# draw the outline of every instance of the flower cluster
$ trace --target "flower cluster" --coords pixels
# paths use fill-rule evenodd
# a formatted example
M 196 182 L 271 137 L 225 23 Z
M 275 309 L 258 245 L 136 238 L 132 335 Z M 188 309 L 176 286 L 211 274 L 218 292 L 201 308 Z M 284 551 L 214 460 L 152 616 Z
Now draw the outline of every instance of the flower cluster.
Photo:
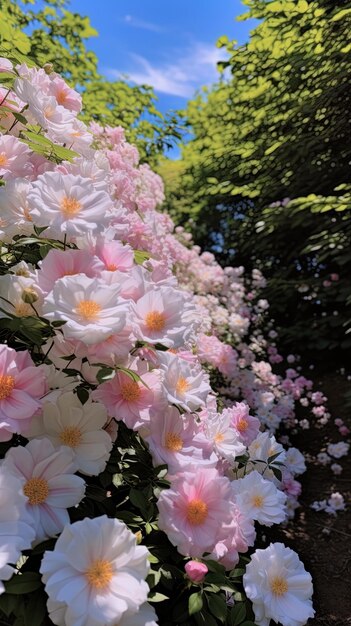
M 257 524 L 268 526 L 286 521 L 296 507 L 301 486 L 294 478 L 306 470 L 303 456 L 295 447 L 284 448 L 274 436 L 280 424 L 296 427 L 295 407 L 298 402 L 322 409 L 324 400 L 312 391 L 312 383 L 290 366 L 295 359 L 291 355 L 282 374 L 276 374 L 273 367 L 283 361 L 274 342 L 274 330 L 265 338 L 262 327 L 269 305 L 259 294 L 265 280 L 257 269 L 247 281 L 242 268 L 221 268 L 211 254 L 201 252 L 182 229 L 176 229 L 168 216 L 155 210 L 163 199 L 162 181 L 146 164 L 140 165 L 137 149 L 126 141 L 122 128 L 102 128 L 94 122 L 88 127 L 76 117 L 81 108 L 81 96 L 52 71 L 3 62 L 13 80 L 1 103 L 0 170 L 1 234 L 2 238 L 0 382 L 0 439 L 5 445 L 0 478 L 1 500 L 0 530 L 4 537 L 0 579 L 8 581 L 22 550 L 27 550 L 25 566 L 17 565 L 14 582 L 38 566 L 48 599 L 47 608 L 51 621 L 59 626 L 153 626 L 158 618 L 149 601 L 157 600 L 158 583 L 164 593 L 187 564 L 176 585 L 182 595 L 189 583 L 202 584 L 214 562 L 223 579 L 218 588 L 237 588 L 228 575 L 255 543 Z M 313 613 L 311 580 L 294 552 L 277 543 L 255 552 L 246 568 L 241 602 L 249 598 L 244 614 L 267 626 L 271 617 L 287 626 L 302 626 Z M 336 459 L 344 449 L 340 446 L 329 451 Z M 190 595 L 189 613 L 202 610 L 200 603 L 194 608 Z

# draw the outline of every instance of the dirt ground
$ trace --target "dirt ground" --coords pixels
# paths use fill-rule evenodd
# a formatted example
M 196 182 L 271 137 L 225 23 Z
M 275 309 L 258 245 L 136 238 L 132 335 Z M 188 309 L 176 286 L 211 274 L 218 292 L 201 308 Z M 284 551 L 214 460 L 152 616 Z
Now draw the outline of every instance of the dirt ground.
M 313 600 L 316 616 L 308 622 L 308 626 L 351 626 L 351 456 L 336 461 L 343 466 L 342 475 L 335 477 L 329 467 L 309 463 L 307 471 L 301 479 L 303 490 L 300 500 L 302 506 L 297 512 L 295 520 L 285 528 L 270 529 L 266 536 L 265 545 L 271 541 L 281 541 L 297 551 L 306 568 L 313 576 L 314 590 Z M 328 425 L 322 429 L 312 428 L 300 432 L 298 436 L 292 438 L 293 442 L 301 451 L 310 455 L 317 454 L 324 442 L 345 440 L 339 433 L 333 421 L 337 417 L 342 418 L 349 428 L 351 428 L 350 412 L 345 409 L 343 394 L 350 388 L 350 383 L 344 378 L 338 375 L 315 377 L 316 389 L 321 389 L 328 398 L 328 406 L 332 417 Z M 347 510 L 334 516 L 321 512 L 317 512 L 310 508 L 312 501 L 325 499 L 332 491 L 339 491 L 345 498 Z

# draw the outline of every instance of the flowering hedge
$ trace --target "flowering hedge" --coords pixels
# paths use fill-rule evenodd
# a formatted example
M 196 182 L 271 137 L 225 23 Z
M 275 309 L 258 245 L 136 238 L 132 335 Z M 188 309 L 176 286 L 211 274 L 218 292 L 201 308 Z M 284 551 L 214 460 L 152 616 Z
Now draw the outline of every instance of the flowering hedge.
M 148 626 L 174 624 L 226 624 L 230 626 L 268 626 L 271 619 L 288 626 L 302 626 L 313 615 L 311 578 L 296 554 L 279 542 L 253 551 L 258 525 L 271 526 L 294 516 L 301 487 L 295 477 L 305 470 L 304 456 L 294 447 L 284 448 L 274 435 L 278 428 L 297 428 L 296 405 L 307 408 L 300 424 L 307 428 L 311 402 L 322 424 L 325 417 L 324 399 L 294 365 L 295 357 L 290 354 L 286 365 L 277 348 L 267 302 L 259 297 L 265 280 L 256 269 L 248 279 L 241 268 L 220 268 L 212 254 L 200 252 L 184 229 L 175 229 L 170 217 L 155 209 L 163 200 L 162 180 L 145 164 L 140 165 L 137 149 L 125 141 L 123 129 L 84 124 L 78 117 L 82 98 L 55 73 L 4 58 L 0 60 L 0 182 L 1 233 L 0 288 L 0 449 L 3 460 L 0 469 L 0 579 L 0 608 L 10 623 L 69 626 Z M 290 443 L 286 432 L 281 441 Z

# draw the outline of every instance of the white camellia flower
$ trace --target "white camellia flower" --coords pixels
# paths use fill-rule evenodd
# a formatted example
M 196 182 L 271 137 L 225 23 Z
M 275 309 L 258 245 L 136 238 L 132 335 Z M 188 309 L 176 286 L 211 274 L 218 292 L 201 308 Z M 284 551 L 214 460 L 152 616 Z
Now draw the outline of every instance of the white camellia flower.
M 281 543 L 272 543 L 268 548 L 256 550 L 246 568 L 246 572 L 243 577 L 244 588 L 247 595 L 253 604 L 253 609 L 255 616 L 255 623 L 259 626 L 269 626 L 271 619 L 285 626 L 304 626 L 310 617 L 314 616 L 314 612 L 311 599 L 313 591 L 311 576 L 306 570 L 295 552 Z
M 232 488 L 235 495 L 235 499 L 241 511 L 253 520 L 257 520 L 261 524 L 269 526 L 275 523 L 281 523 L 286 519 L 285 504 L 288 497 L 271 482 L 263 478 L 257 471 L 253 471 L 243 478 L 232 481 Z
M 129 302 L 117 297 L 120 289 L 119 284 L 107 285 L 99 279 L 92 279 L 83 274 L 78 274 L 59 279 L 50 293 L 45 298 L 43 308 L 43 315 L 51 321 L 62 320 L 66 322 L 62 328 L 65 338 L 81 340 L 84 344 L 89 345 L 101 342 L 113 334 L 120 332 L 125 327 L 127 314 L 129 310 Z
M 92 519 L 86 518 L 73 524 L 66 525 L 55 546 L 54 551 L 45 551 L 40 569 L 46 592 L 49 596 L 48 609 L 52 615 L 54 623 L 72 626 L 113 626 L 120 623 L 123 618 L 137 612 L 146 602 L 149 588 L 145 580 L 149 570 L 148 551 L 144 546 L 137 546 L 135 536 L 123 522 L 103 516 Z
M 111 437 L 103 430 L 108 418 L 106 409 L 102 404 L 88 400 L 83 406 L 77 395 L 72 392 L 67 392 L 58 397 L 55 404 L 51 402 L 45 403 L 41 414 L 33 418 L 31 424 L 29 438 L 35 437 L 40 438 L 44 437 L 50 439 L 56 448 L 63 445 L 71 448 L 74 454 L 77 470 L 86 475 L 97 475 L 104 470 L 110 454 L 112 446 Z
M 30 213 L 36 226 L 45 227 L 45 236 L 61 239 L 66 235 L 70 238 L 78 236 L 88 232 L 100 233 L 110 220 L 113 205 L 109 195 L 104 191 L 97 191 L 91 180 L 70 174 L 63 174 L 59 172 L 46 172 L 38 177 L 27 197 Z

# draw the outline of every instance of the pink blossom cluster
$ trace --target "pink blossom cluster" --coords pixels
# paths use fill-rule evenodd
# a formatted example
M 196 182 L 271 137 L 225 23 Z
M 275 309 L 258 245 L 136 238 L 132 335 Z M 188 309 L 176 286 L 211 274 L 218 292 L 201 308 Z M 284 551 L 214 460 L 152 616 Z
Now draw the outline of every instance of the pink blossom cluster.
M 159 527 L 184 558 L 214 559 L 230 570 L 255 542 L 255 523 L 270 526 L 284 521 L 293 514 L 301 488 L 295 478 L 305 470 L 303 455 L 294 447 L 283 448 L 274 435 L 281 422 L 296 427 L 295 406 L 300 401 L 321 411 L 325 399 L 312 391 L 312 383 L 289 365 L 279 374 L 272 368 L 283 361 L 274 342 L 274 329 L 267 339 L 262 330 L 270 304 L 259 295 L 265 280 L 257 269 L 248 280 L 242 268 L 221 268 L 212 254 L 200 251 L 182 229 L 175 229 L 170 217 L 156 210 L 163 199 L 162 180 L 145 164 L 140 165 L 137 149 L 126 141 L 122 128 L 103 128 L 94 122 L 88 127 L 77 118 L 82 98 L 57 75 L 23 65 L 9 68 L 16 75 L 12 92 L 2 91 L 1 123 L 6 132 L 0 136 L 0 180 L 1 233 L 4 250 L 10 252 L 15 238 L 30 235 L 45 244 L 49 240 L 55 243 L 35 266 L 23 261 L 12 264 L 8 273 L 0 276 L 0 319 L 11 320 L 39 317 L 51 324 L 55 332 L 35 362 L 28 350 L 17 351 L 5 344 L 0 346 L 0 441 L 11 442 L 0 469 L 14 483 L 13 502 L 8 494 L 8 515 L 20 521 L 25 539 L 19 541 L 20 528 L 8 538 L 8 561 L 5 553 L 3 581 L 9 578 L 15 554 L 46 539 L 60 535 L 54 550 L 46 552 L 40 569 L 48 596 L 48 610 L 54 624 L 95 625 L 109 624 L 156 624 L 154 611 L 147 603 L 147 554 L 123 523 L 105 517 L 71 523 L 67 509 L 77 506 L 85 496 L 85 477 L 99 475 L 106 468 L 121 421 L 145 440 L 155 466 L 167 464 L 170 487 L 158 494 Z M 73 151 L 71 160 L 58 162 L 36 153 L 25 143 L 24 126 L 10 111 L 23 111 L 40 136 Z M 259 583 L 248 575 L 248 593 L 258 606 Z M 76 391 L 84 384 L 88 396 L 83 403 Z M 268 608 L 263 619 L 257 607 L 257 623 L 266 624 Z M 309 604 L 297 625 L 313 613 Z M 100 532 L 100 539 L 90 548 L 91 540 Z M 20 434 L 22 445 L 11 445 Z M 281 596 L 287 583 L 280 582 Z

